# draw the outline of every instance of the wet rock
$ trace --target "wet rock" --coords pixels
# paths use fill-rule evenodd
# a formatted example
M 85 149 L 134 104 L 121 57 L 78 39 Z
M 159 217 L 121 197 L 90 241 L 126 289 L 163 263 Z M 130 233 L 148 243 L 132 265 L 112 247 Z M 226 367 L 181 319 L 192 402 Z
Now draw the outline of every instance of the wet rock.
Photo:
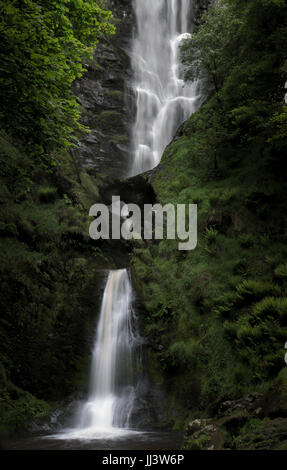
M 259 410 L 263 411 L 259 404 L 262 402 L 263 396 L 262 394 L 255 392 L 249 394 L 244 396 L 243 398 L 238 400 L 226 401 L 221 404 L 218 410 L 218 416 L 229 416 L 234 414 L 240 412 L 244 413 L 249 416 L 254 414 L 258 416 Z
M 196 432 L 197 432 L 204 428 L 207 424 L 208 420 L 202 419 L 196 419 L 192 421 L 186 426 L 186 430 L 185 430 L 187 435 L 190 436 Z
M 131 1 L 119 2 L 110 0 L 107 6 L 112 9 L 117 21 L 117 27 L 116 34 L 107 40 L 101 41 L 96 50 L 93 59 L 87 63 L 87 71 L 83 77 L 74 83 L 73 90 L 82 108 L 82 123 L 90 129 L 91 133 L 83 137 L 78 148 L 73 150 L 74 159 L 80 166 L 94 170 L 95 175 L 100 174 L 109 178 L 121 178 L 127 176 L 130 166 L 130 152 L 128 143 L 129 127 L 131 120 L 131 106 L 127 105 L 126 100 L 129 94 L 126 85 L 130 76 L 130 61 L 127 50 L 132 33 L 133 23 Z
M 222 432 L 218 424 L 206 419 L 196 419 L 187 425 L 184 444 L 184 447 L 193 450 L 213 450 L 222 448 L 224 440 Z
M 198 25 L 200 24 L 201 17 L 203 13 L 207 10 L 212 1 L 213 0 L 195 0 L 193 7 L 193 15 L 195 24 Z
M 96 105 L 103 105 L 104 99 L 104 91 L 101 82 L 97 80 L 90 78 L 86 77 L 79 81 L 74 84 L 74 92 L 77 96 L 78 100 L 83 107 L 87 109 L 94 109 Z

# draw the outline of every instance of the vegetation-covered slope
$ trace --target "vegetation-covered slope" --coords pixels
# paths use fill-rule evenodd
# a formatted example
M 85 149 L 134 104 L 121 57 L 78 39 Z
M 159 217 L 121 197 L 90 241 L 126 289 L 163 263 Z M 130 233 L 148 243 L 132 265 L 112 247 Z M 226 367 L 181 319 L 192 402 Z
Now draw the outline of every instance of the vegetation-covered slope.
M 50 408 L 47 403 L 60 399 L 75 391 L 87 381 L 85 376 L 88 354 L 87 333 L 91 328 L 95 313 L 95 294 L 98 275 L 96 269 L 106 267 L 106 262 L 99 248 L 91 244 L 88 235 L 88 213 L 90 205 L 99 200 L 98 181 L 87 172 L 77 167 L 68 149 L 76 141 L 84 127 L 79 122 L 80 108 L 71 90 L 72 81 L 81 76 L 92 57 L 95 45 L 103 35 L 112 33 L 114 29 L 110 22 L 111 14 L 102 8 L 102 2 L 92 1 L 12 0 L 0 2 L 1 13 L 0 34 L 0 96 L 1 100 L 0 123 L 0 216 L 0 277 L 0 431 L 20 429 L 29 420 L 45 413 Z
M 287 6 L 283 0 L 227 0 L 215 2 L 204 17 L 198 31 L 183 47 L 183 59 L 188 68 L 187 77 L 203 76 L 209 97 L 201 109 L 186 122 L 179 137 L 168 147 L 159 166 L 149 178 L 160 203 L 196 203 L 198 207 L 198 247 L 192 252 L 179 252 L 176 241 L 165 240 L 157 244 L 150 242 L 142 243 L 134 249 L 132 262 L 135 282 L 147 311 L 145 331 L 150 343 L 150 363 L 154 371 L 154 380 L 165 382 L 170 395 L 170 408 L 166 415 L 178 426 L 180 418 L 215 417 L 222 401 L 239 399 L 246 393 L 257 391 L 263 394 L 258 420 L 243 429 L 243 423 L 253 418 L 247 415 L 223 444 L 221 440 L 218 446 L 253 447 L 252 432 L 259 435 L 258 442 L 263 441 L 260 419 L 286 416 L 287 367 L 284 361 L 284 346 L 287 339 L 287 298 L 286 195 L 287 108 L 284 100 L 286 75 Z M 190 437 L 186 446 L 205 447 L 209 441 L 204 434 L 197 439 Z M 280 447 L 280 438 L 267 440 L 264 447 Z M 286 445 L 286 421 L 281 436 Z

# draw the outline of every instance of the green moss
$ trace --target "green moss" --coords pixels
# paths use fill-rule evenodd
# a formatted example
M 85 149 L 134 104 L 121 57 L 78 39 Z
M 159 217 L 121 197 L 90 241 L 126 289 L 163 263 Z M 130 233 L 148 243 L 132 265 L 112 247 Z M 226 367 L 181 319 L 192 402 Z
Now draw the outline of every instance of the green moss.
M 102 72 L 104 71 L 104 67 L 97 61 L 95 57 L 87 59 L 87 63 L 88 67 L 95 72 Z
M 207 449 L 210 445 L 210 436 L 207 434 L 202 433 L 199 437 L 195 438 L 192 438 L 192 437 L 187 441 L 185 443 L 183 447 L 183 449 L 194 450 L 207 450 Z
M 74 193 L 79 201 L 85 208 L 89 210 L 89 206 L 91 202 L 95 203 L 100 200 L 99 188 L 96 180 L 90 175 L 86 172 L 82 171 L 80 175 L 81 185 Z
M 257 450 L 262 449 L 277 450 L 286 448 L 287 438 L 286 434 L 287 430 L 287 420 L 278 418 L 273 420 L 268 418 L 262 420 L 253 418 L 248 421 L 240 430 L 239 435 L 234 440 L 233 445 L 238 450 Z
M 110 139 L 110 143 L 117 145 L 122 144 L 127 144 L 129 140 L 129 137 L 126 135 L 115 135 Z
M 117 132 L 123 130 L 123 117 L 121 113 L 117 111 L 111 110 L 105 110 L 107 111 L 102 111 L 98 116 L 98 122 L 100 127 L 104 130 L 113 134 L 115 134 L 115 130 Z
M 122 91 L 118 90 L 113 90 L 106 92 L 106 95 L 110 98 L 118 103 L 122 104 L 124 100 L 124 95 Z

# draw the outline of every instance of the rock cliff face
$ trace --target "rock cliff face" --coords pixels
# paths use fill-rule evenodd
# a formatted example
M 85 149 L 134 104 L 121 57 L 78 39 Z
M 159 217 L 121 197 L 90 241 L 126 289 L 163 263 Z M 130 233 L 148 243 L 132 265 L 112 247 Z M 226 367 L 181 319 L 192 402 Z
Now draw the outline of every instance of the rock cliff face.
M 78 149 L 74 151 L 74 156 L 80 165 L 91 170 L 95 174 L 99 174 L 118 178 L 126 176 L 130 165 L 129 144 L 129 124 L 131 120 L 131 115 L 129 103 L 129 94 L 127 85 L 130 74 L 130 66 L 128 52 L 133 22 L 131 1 L 111 1 L 109 5 L 114 14 L 114 19 L 117 29 L 116 34 L 112 37 L 101 42 L 95 52 L 93 60 L 87 64 L 87 72 L 83 78 L 75 82 L 73 89 L 83 109 L 82 114 L 82 122 L 92 130 L 86 138 L 82 140 Z
M 206 11 L 213 0 L 195 0 L 194 3 L 194 20 L 196 25 L 199 25 L 202 14 Z

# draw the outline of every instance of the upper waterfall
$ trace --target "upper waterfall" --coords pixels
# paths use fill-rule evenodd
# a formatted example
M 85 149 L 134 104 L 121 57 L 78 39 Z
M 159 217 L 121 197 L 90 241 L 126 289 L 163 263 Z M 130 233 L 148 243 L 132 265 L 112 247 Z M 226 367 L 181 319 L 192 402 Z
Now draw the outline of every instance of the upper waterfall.
M 132 86 L 136 102 L 136 117 L 132 132 L 132 144 L 133 164 L 131 174 L 135 175 L 154 168 L 160 161 L 163 151 L 173 137 L 179 125 L 183 122 L 197 109 L 197 83 L 185 83 L 183 79 L 183 72 L 181 64 L 179 44 L 184 37 L 188 37 L 192 33 L 193 25 L 192 14 L 193 0 L 132 0 L 137 24 L 135 35 L 133 39 L 131 55 L 133 75 Z

